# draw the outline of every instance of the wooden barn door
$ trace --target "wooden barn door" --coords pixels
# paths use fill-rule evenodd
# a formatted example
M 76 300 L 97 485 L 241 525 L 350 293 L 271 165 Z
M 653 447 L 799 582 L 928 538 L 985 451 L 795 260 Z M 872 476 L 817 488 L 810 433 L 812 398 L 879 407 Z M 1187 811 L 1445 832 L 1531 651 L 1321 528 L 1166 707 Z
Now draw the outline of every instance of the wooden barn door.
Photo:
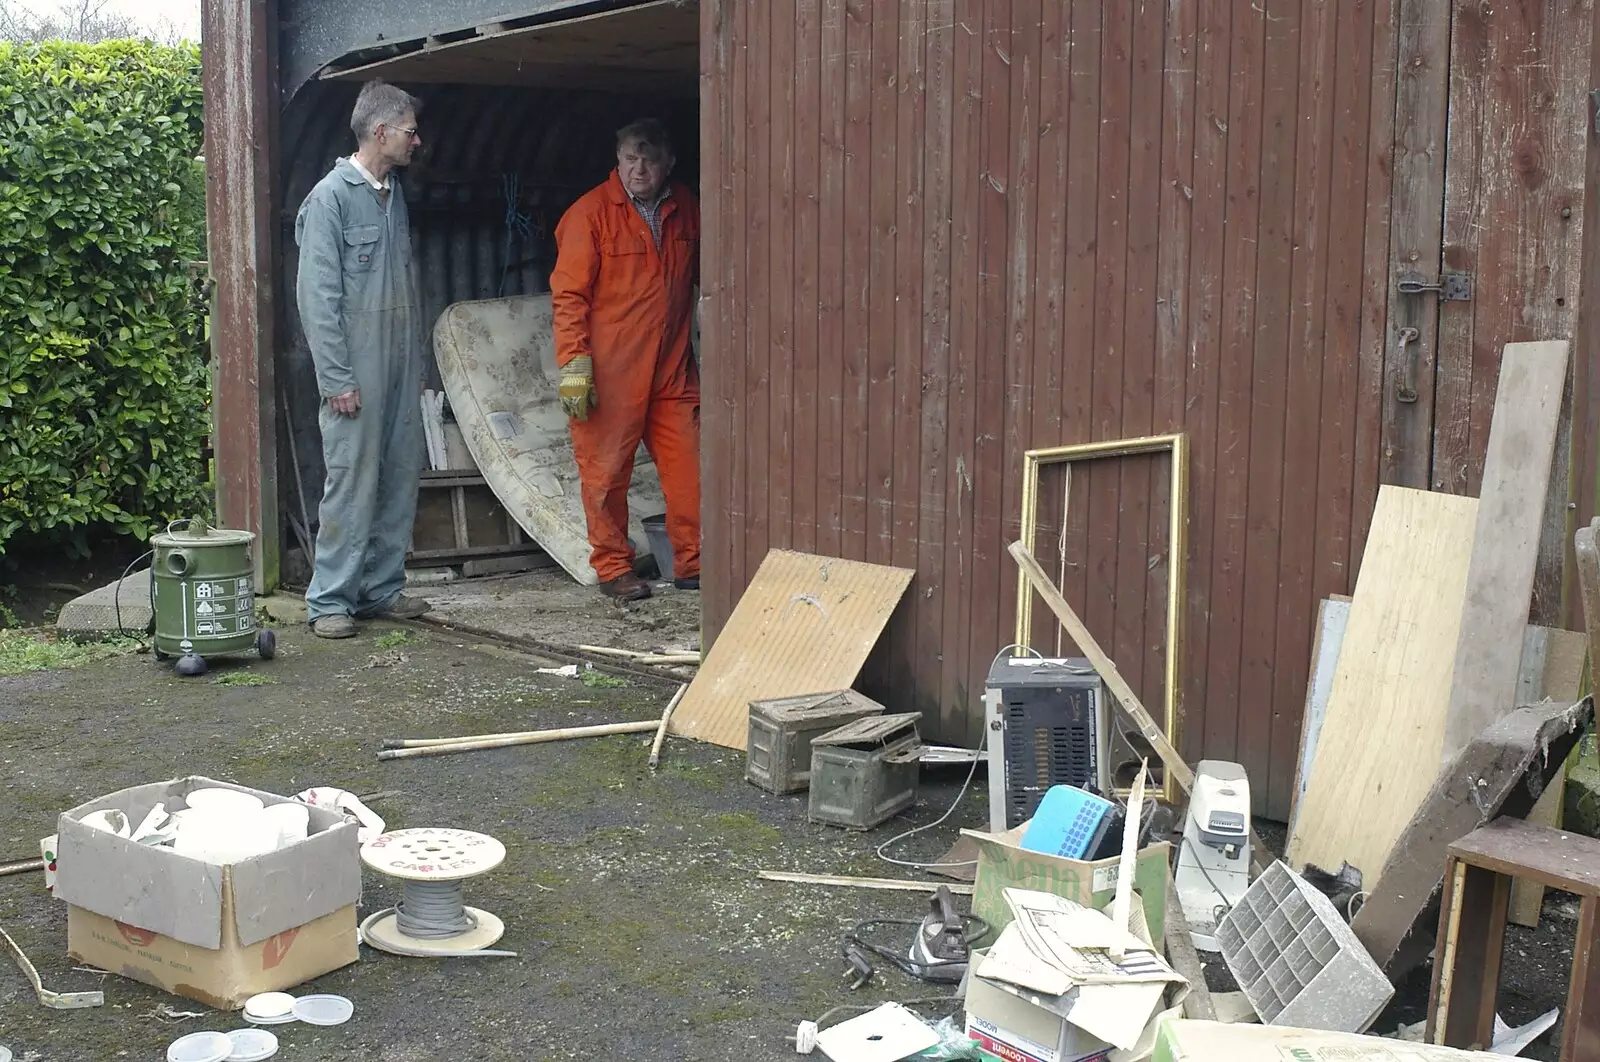
M 1511 341 L 1573 338 L 1579 297 L 1585 161 L 1592 125 L 1589 97 L 1594 10 L 1590 0 L 1398 0 L 1396 135 L 1380 468 L 1382 482 L 1474 496 L 1479 488 L 1503 345 Z M 1557 445 L 1546 538 L 1535 595 L 1535 615 L 1550 623 L 1558 618 L 1567 511 L 1571 424 L 1569 417 Z

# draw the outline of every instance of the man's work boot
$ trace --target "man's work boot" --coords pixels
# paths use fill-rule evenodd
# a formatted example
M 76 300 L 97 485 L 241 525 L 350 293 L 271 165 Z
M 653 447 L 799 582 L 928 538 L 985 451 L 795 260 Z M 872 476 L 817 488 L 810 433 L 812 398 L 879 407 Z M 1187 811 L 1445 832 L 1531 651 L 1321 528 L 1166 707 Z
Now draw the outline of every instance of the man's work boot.
M 697 575 L 691 577 L 675 579 L 673 584 L 676 589 L 686 591 L 694 591 L 696 592 L 700 590 L 700 577 Z
M 372 611 L 369 615 L 374 618 L 395 619 L 415 619 L 430 611 L 432 605 L 423 599 L 401 593 L 385 605 Z
M 636 575 L 630 572 L 609 581 L 601 581 L 600 588 L 602 593 L 619 602 L 637 601 L 651 597 L 650 585 Z
M 332 614 L 320 617 L 311 623 L 312 633 L 318 637 L 328 639 L 346 639 L 356 635 L 357 627 L 353 618 L 346 614 Z

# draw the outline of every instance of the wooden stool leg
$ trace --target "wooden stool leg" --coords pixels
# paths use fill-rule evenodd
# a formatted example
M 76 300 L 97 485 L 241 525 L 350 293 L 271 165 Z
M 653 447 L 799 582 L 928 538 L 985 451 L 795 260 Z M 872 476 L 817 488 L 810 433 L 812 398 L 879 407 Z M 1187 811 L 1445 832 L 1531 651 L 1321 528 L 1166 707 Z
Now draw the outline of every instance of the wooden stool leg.
M 1512 878 L 1452 859 L 1447 864 L 1447 875 L 1441 913 L 1441 925 L 1427 1032 L 1429 1042 L 1457 1048 L 1485 1050 L 1492 1042 Z
M 1592 896 L 1583 898 L 1574 954 L 1560 1056 L 1561 1062 L 1600 1062 L 1600 938 L 1600 900 Z

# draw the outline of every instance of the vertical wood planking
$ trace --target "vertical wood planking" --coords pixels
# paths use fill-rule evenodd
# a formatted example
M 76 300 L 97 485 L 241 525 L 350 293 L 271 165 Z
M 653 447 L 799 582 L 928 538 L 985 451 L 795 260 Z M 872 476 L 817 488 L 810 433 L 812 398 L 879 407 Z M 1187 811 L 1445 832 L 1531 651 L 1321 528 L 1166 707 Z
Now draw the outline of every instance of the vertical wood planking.
M 793 330 L 793 446 L 791 515 L 793 527 L 793 548 L 806 553 L 817 550 L 819 517 L 818 494 L 821 412 L 820 363 L 820 256 L 821 131 L 821 0 L 798 0 L 796 14 L 793 145 L 791 153 L 794 170 L 794 288 L 792 300 Z
M 1088 442 L 1096 439 L 1093 406 L 1096 366 L 1102 358 L 1096 335 L 1097 245 L 1101 171 L 1097 159 L 1102 108 L 1101 41 L 1103 5 L 1096 0 L 1072 0 L 1069 29 L 1066 228 L 1067 235 L 1066 282 L 1063 305 L 1063 347 L 1062 444 Z M 1082 617 L 1089 614 L 1090 595 L 1086 560 L 1089 520 L 1088 475 L 1083 465 L 1072 478 L 1069 504 L 1066 476 L 1060 469 L 1042 473 L 1041 511 L 1047 514 L 1053 534 L 1066 537 L 1065 555 L 1057 554 L 1055 540 L 1048 546 L 1057 563 L 1046 568 L 1059 573 L 1063 594 Z M 1055 651 L 1071 650 L 1053 617 L 1039 616 L 1052 636 L 1045 643 Z M 1058 524 L 1064 506 L 1067 518 L 1065 529 Z
M 1095 245 L 1094 326 L 1090 427 L 1092 440 L 1116 439 L 1122 436 L 1123 382 L 1126 360 L 1128 182 L 1131 132 L 1131 4 L 1107 4 L 1101 9 L 1100 58 L 1101 111 L 1096 148 L 1098 175 Z M 1127 647 L 1116 643 L 1117 565 L 1122 508 L 1120 467 L 1125 460 L 1088 462 L 1075 468 L 1073 477 L 1085 479 L 1087 528 L 1083 550 L 1087 576 L 1085 624 L 1107 646 L 1123 672 L 1138 677 L 1142 672 L 1142 660 L 1126 659 Z
M 1450 5 L 1426 0 L 1401 0 L 1398 16 L 1398 86 L 1394 108 L 1393 217 L 1384 292 L 1389 299 L 1389 323 L 1382 338 L 1385 348 L 1380 476 L 1383 483 L 1428 488 L 1435 421 L 1436 359 L 1443 343 L 1437 305 L 1431 296 L 1399 295 L 1394 289 L 1394 278 L 1409 270 L 1434 281 L 1439 267 L 1446 152 L 1447 111 L 1455 111 L 1449 100 L 1451 64 Z M 1417 328 L 1419 335 L 1403 357 L 1395 353 L 1401 328 Z M 1404 378 L 1415 382 L 1416 401 L 1400 402 L 1396 396 Z M 1447 391 L 1450 383 L 1440 380 L 1438 390 Z
M 753 571 L 746 566 L 744 544 L 747 531 L 746 482 L 754 472 L 744 443 L 749 423 L 744 387 L 751 348 L 750 323 L 745 310 L 751 298 L 747 265 L 750 243 L 745 237 L 754 187 L 745 163 L 750 151 L 747 121 L 749 70 L 749 6 L 741 2 L 732 2 L 730 50 L 732 64 L 727 92 L 730 120 L 726 142 L 730 160 L 739 160 L 729 185 L 728 230 L 730 341 L 727 390 L 732 434 L 728 451 L 732 478 L 726 500 L 731 526 L 726 555 L 724 616 L 730 614 Z
M 876 5 L 870 0 L 846 0 L 845 67 L 846 94 L 844 180 L 845 217 L 844 242 L 843 454 L 841 532 L 843 558 L 864 561 L 868 554 L 869 512 L 868 455 L 872 414 L 868 407 L 870 364 L 870 286 L 873 249 L 872 150 L 871 133 L 874 76 L 872 26 Z
M 1009 557 L 1005 552 L 1004 530 L 1012 521 L 1002 510 L 1005 476 L 1011 474 L 1004 461 L 1007 334 L 1003 326 L 1007 310 L 1008 225 L 1011 196 L 1011 154 L 1013 103 L 1010 96 L 1011 68 L 1011 0 L 986 0 L 981 6 L 974 86 L 983 105 L 978 147 L 976 281 L 975 406 L 972 475 L 971 595 L 968 604 L 974 653 L 979 655 L 1011 618 L 1007 604 L 1014 600 Z
M 948 490 L 945 573 L 955 573 L 951 592 L 945 595 L 944 642 L 955 665 L 941 715 L 949 732 L 964 733 L 981 691 L 973 684 L 983 681 L 977 660 L 987 633 L 973 634 L 970 601 L 977 585 L 970 545 L 973 541 L 975 440 L 977 425 L 975 366 L 977 362 L 980 327 L 974 279 L 979 269 L 978 216 L 982 114 L 983 0 L 954 0 L 952 87 L 954 102 L 950 156 L 953 175 L 951 220 L 952 352 L 950 379 L 947 459 L 951 468 Z
M 1133 4 L 1130 31 L 1130 132 L 1126 230 L 1128 244 L 1121 435 L 1136 438 L 1155 432 L 1156 347 L 1163 128 L 1164 5 Z M 1127 660 L 1119 665 L 1139 683 L 1140 694 L 1148 704 L 1163 704 L 1162 646 L 1165 634 L 1165 596 L 1168 568 L 1162 554 L 1167 538 L 1166 524 L 1155 520 L 1155 495 L 1166 499 L 1167 460 L 1159 457 L 1138 457 L 1117 462 L 1121 508 L 1116 553 L 1118 599 L 1114 640 Z
M 874 5 L 871 27 L 870 162 L 870 247 L 866 290 L 868 317 L 867 334 L 868 347 L 866 424 L 867 459 L 865 480 L 862 485 L 866 518 L 866 560 L 887 565 L 893 555 L 894 455 L 896 315 L 895 311 L 898 198 L 898 74 L 900 21 L 895 6 Z
M 921 494 L 923 487 L 922 406 L 926 393 L 923 374 L 923 261 L 924 227 L 923 186 L 926 161 L 926 99 L 925 53 L 928 46 L 928 7 L 915 4 L 903 11 L 897 27 L 897 73 L 891 86 L 896 112 L 895 194 L 893 304 L 894 330 L 892 378 L 894 418 L 886 427 L 891 449 L 892 517 L 889 564 L 916 570 L 921 536 Z M 915 580 L 902 606 L 905 622 L 891 625 L 890 685 L 906 698 L 904 709 L 929 711 L 936 720 L 938 703 L 932 680 L 918 690 L 913 671 L 937 664 L 937 650 L 923 657 L 921 630 L 929 623 L 927 589 L 933 582 L 926 576 Z
M 928 713 L 930 737 L 975 740 L 980 679 L 1011 629 L 1013 573 L 1002 546 L 1018 529 L 1020 454 L 1032 448 L 1180 429 L 1192 442 L 1185 646 L 1180 664 L 1187 754 L 1241 758 L 1257 783 L 1258 807 L 1286 811 L 1292 761 L 1315 601 L 1352 586 L 1379 480 L 1429 472 L 1434 414 L 1394 403 L 1394 327 L 1432 301 L 1393 299 L 1391 270 L 1408 261 L 1431 280 L 1439 255 L 1449 26 L 1421 0 L 1264 0 L 1260 3 L 1075 0 L 779 0 L 707 0 L 707 39 L 731 46 L 704 59 L 707 75 L 707 160 L 707 245 L 725 244 L 708 287 L 708 453 L 706 530 L 708 630 L 714 631 L 771 542 L 917 568 L 916 588 L 892 623 L 880 656 L 895 692 Z M 1495 327 L 1552 328 L 1539 316 L 1556 297 L 1573 313 L 1575 223 L 1556 208 L 1585 206 L 1569 171 L 1584 145 L 1568 133 L 1583 104 L 1568 90 L 1592 33 L 1592 11 L 1532 0 L 1508 15 L 1497 6 L 1481 69 L 1511 110 L 1478 108 L 1479 140 L 1455 158 L 1499 158 L 1479 199 L 1517 222 L 1475 237 L 1481 288 L 1491 254 L 1516 276 L 1514 301 L 1475 300 L 1466 384 L 1440 377 L 1472 478 L 1489 378 L 1481 338 Z M 1168 503 L 1166 458 L 1125 458 L 1073 466 L 1069 516 L 1065 469 L 1046 467 L 1040 484 L 1037 552 L 1148 702 L 1160 703 Z M 1054 650 L 1058 629 L 1036 610 L 1035 641 Z
M 1259 237 L 1262 123 L 1263 51 L 1267 9 L 1253 5 L 1235 5 L 1232 30 L 1231 85 L 1226 119 L 1227 151 L 1226 241 L 1222 278 L 1221 347 L 1217 399 L 1217 468 L 1211 491 L 1214 497 L 1214 551 L 1211 556 L 1210 629 L 1212 645 L 1208 665 L 1207 748 L 1224 759 L 1239 758 L 1240 670 L 1245 603 L 1243 599 L 1248 481 L 1246 475 L 1251 433 L 1251 356 L 1256 318 L 1257 244 Z
M 770 7 L 769 112 L 770 120 L 768 201 L 769 355 L 767 442 L 770 474 L 767 489 L 767 543 L 770 548 L 792 549 L 794 540 L 792 521 L 796 477 L 806 473 L 809 462 L 771 461 L 771 455 L 794 454 L 795 396 L 795 256 L 797 244 L 795 189 L 795 99 L 797 74 L 796 51 L 798 24 L 797 0 L 772 0 Z
M 1251 343 L 1253 350 L 1249 384 L 1249 446 L 1245 480 L 1247 493 L 1242 592 L 1243 610 L 1239 690 L 1240 711 L 1238 725 L 1240 758 L 1265 765 L 1252 782 L 1269 789 L 1279 766 L 1271 761 L 1276 670 L 1297 670 L 1300 664 L 1280 655 L 1280 545 L 1282 541 L 1282 492 L 1286 472 L 1287 370 L 1296 353 L 1290 345 L 1294 243 L 1302 226 L 1295 210 L 1301 74 L 1301 0 L 1264 0 L 1263 117 L 1260 153 L 1260 224 L 1256 242 L 1256 312 Z
M 772 211 L 771 191 L 775 176 L 770 77 L 773 49 L 770 3 L 751 5 L 746 93 L 749 122 L 745 160 L 749 206 L 746 222 L 748 245 L 745 280 L 748 292 L 743 311 L 748 329 L 743 396 L 745 432 L 736 443 L 746 450 L 749 474 L 745 478 L 742 584 L 747 583 L 764 558 L 769 544 L 768 494 L 773 488 L 770 462 L 769 427 L 771 420 L 770 382 L 773 370 L 773 300 L 771 243 L 778 235 L 778 219 Z
M 924 212 L 922 247 L 922 359 L 920 445 L 922 476 L 918 488 L 919 531 L 914 592 L 918 594 L 917 675 L 919 687 L 930 687 L 937 701 L 935 718 L 942 732 L 959 734 L 971 732 L 964 719 L 952 729 L 944 714 L 950 707 L 962 710 L 956 686 L 967 670 L 967 646 L 955 642 L 947 625 L 949 601 L 963 592 L 945 566 L 947 543 L 953 523 L 948 518 L 948 494 L 952 480 L 948 429 L 952 353 L 951 336 L 952 98 L 954 89 L 952 67 L 955 32 L 953 0 L 934 0 L 927 8 L 925 121 L 923 162 Z
M 1292 257 L 1288 312 L 1287 369 L 1280 537 L 1278 612 L 1286 616 L 1316 615 L 1320 595 L 1314 594 L 1318 500 L 1323 488 L 1318 475 L 1323 442 L 1321 422 L 1324 366 L 1329 362 L 1354 363 L 1350 347 L 1330 348 L 1324 341 L 1328 332 L 1330 211 L 1332 184 L 1333 115 L 1336 77 L 1337 21 L 1333 8 L 1314 0 L 1303 0 L 1298 65 L 1301 79 L 1294 167 L 1297 238 Z M 1292 801 L 1305 692 L 1312 664 L 1312 623 L 1277 624 L 1267 804 L 1287 806 Z
M 1154 312 L 1156 325 L 1154 427 L 1157 433 L 1177 432 L 1184 426 L 1190 319 L 1188 273 L 1196 171 L 1197 5 L 1181 4 L 1168 11 L 1164 58 L 1158 282 Z M 1169 539 L 1162 537 L 1165 563 L 1152 571 L 1145 594 L 1147 612 L 1164 620 L 1168 602 L 1165 575 L 1173 564 L 1183 564 L 1188 558 L 1176 555 Z M 1172 506 L 1177 502 L 1166 489 L 1153 491 L 1150 525 L 1154 534 L 1166 535 Z M 1162 669 L 1171 647 L 1163 645 L 1162 652 L 1151 654 L 1155 666 Z M 1187 707 L 1180 687 L 1180 735 L 1186 727 Z M 1157 487 L 1171 479 L 1170 468 L 1157 477 Z M 1146 666 L 1147 682 L 1163 673 Z M 1176 602 L 1175 606 L 1187 614 L 1187 602 Z M 1197 628 L 1184 624 L 1192 639 Z
M 1067 394 L 1071 386 L 1064 377 L 1066 337 L 1063 318 L 1067 280 L 1067 221 L 1069 138 L 1070 40 L 1070 4 L 1045 2 L 1039 11 L 1038 92 L 1038 140 L 1035 167 L 1037 185 L 1034 265 L 1032 275 L 1033 322 L 1030 396 L 1051 395 L 1050 401 L 1032 401 L 1032 434 L 1025 446 L 1043 448 L 1066 443 L 1064 412 L 1070 403 Z M 1046 570 L 1060 578 L 1055 545 L 1059 532 L 1060 500 L 1051 492 L 1041 490 L 1036 553 Z M 1057 624 L 1037 611 L 1031 641 L 1046 653 L 1054 653 Z
M 728 342 L 731 325 L 730 283 L 731 265 L 726 250 L 731 171 L 725 157 L 733 112 L 726 94 L 729 82 L 732 13 L 737 0 L 708 0 L 700 7 L 701 41 L 700 63 L 702 248 L 713 249 L 713 255 L 702 256 L 700 281 L 705 312 L 699 350 L 702 366 L 702 426 L 707 443 L 701 450 L 702 505 L 704 514 L 726 513 L 732 479 L 725 449 L 712 442 L 731 430 L 731 402 L 727 387 L 731 374 L 732 352 Z M 702 521 L 702 623 L 707 645 L 720 632 L 722 620 L 730 610 L 728 585 L 733 577 L 727 553 L 732 521 L 712 519 Z
M 1572 451 L 1576 509 L 1574 524 L 1584 526 L 1600 505 L 1600 416 L 1600 381 L 1595 374 L 1600 367 L 1600 295 L 1595 286 L 1600 277 L 1600 197 L 1584 194 L 1582 204 L 1573 204 L 1574 215 L 1582 220 L 1584 228 L 1581 237 L 1580 276 L 1584 278 L 1572 358 L 1575 366 Z M 1600 187 L 1600 156 L 1594 132 L 1586 132 L 1585 190 Z M 1587 84 L 1600 85 L 1600 17 L 1591 16 L 1595 22 L 1588 32 L 1590 67 Z M 1586 630 L 1580 593 L 1570 593 L 1564 626 Z M 1569 534 L 1563 545 L 1570 549 L 1573 541 Z
M 1227 158 L 1233 4 L 1209 3 L 1200 7 L 1196 43 L 1195 175 L 1190 227 L 1189 298 L 1190 326 L 1186 362 L 1185 429 L 1193 440 L 1186 628 L 1189 632 L 1182 671 L 1188 684 L 1184 700 L 1191 708 L 1190 726 L 1182 736 L 1180 749 L 1192 761 L 1207 749 L 1220 757 L 1232 748 L 1230 727 L 1211 725 L 1228 693 L 1209 686 L 1212 643 L 1210 603 L 1215 584 L 1215 496 L 1210 488 L 1227 456 L 1218 452 L 1218 397 L 1223 305 L 1224 221 L 1228 189 Z
M 845 316 L 845 185 L 847 0 L 822 0 L 820 82 L 820 221 L 818 279 L 819 347 L 817 351 L 819 431 L 817 489 L 818 530 L 815 550 L 824 556 L 843 556 L 844 432 L 845 378 L 844 374 Z
M 1385 468 L 1384 448 L 1389 440 L 1388 403 L 1393 392 L 1388 374 L 1394 228 L 1400 199 L 1401 169 L 1406 156 L 1398 124 L 1401 77 L 1419 76 L 1428 69 L 1425 55 L 1419 65 L 1415 34 L 1410 48 L 1402 48 L 1408 0 L 1372 0 L 1370 48 L 1352 58 L 1355 71 L 1370 70 L 1366 103 L 1370 124 L 1366 146 L 1364 265 L 1362 272 L 1359 362 L 1356 377 L 1350 530 L 1342 591 L 1352 591 Z M 1330 553 L 1330 565 L 1341 561 Z
M 1000 436 L 1003 447 L 1000 508 L 1003 542 L 1015 541 L 1020 532 L 1022 454 L 1042 444 L 1034 418 L 1054 403 L 1034 388 L 1034 371 L 1039 368 L 1034 341 L 1034 321 L 1040 305 L 1035 300 L 1039 247 L 1038 213 L 1041 208 L 1039 151 L 1043 125 L 1040 96 L 1043 24 L 1043 5 L 1037 0 L 1010 0 L 1011 34 L 1004 47 L 1009 61 L 1012 132 L 1008 165 L 1009 183 L 1005 277 L 1007 300 L 1003 321 L 1005 381 Z M 1007 557 L 1000 572 L 1001 585 L 1014 586 Z M 1002 624 L 1011 607 L 1009 594 L 999 613 Z
M 1449 105 L 1441 256 L 1446 271 L 1478 271 L 1478 246 L 1486 237 L 1479 230 L 1487 204 L 1486 169 L 1495 145 L 1484 143 L 1486 106 L 1492 107 L 1494 91 L 1483 84 L 1490 67 L 1490 27 L 1482 4 L 1457 5 L 1450 20 Z M 1436 301 L 1431 295 L 1410 298 L 1428 314 L 1437 304 L 1439 321 L 1434 383 L 1431 489 L 1457 494 L 1476 491 L 1471 447 L 1474 381 L 1478 358 L 1475 351 L 1474 319 L 1478 301 Z M 1499 302 L 1510 288 L 1496 276 L 1477 297 Z M 1430 275 L 1435 267 L 1429 262 L 1423 269 Z

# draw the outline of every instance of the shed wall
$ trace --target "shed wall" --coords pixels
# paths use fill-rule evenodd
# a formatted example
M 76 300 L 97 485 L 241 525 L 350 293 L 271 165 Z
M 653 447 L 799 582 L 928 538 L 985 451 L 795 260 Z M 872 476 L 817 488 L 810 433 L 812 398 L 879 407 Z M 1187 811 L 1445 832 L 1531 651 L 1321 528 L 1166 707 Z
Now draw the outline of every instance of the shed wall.
M 976 743 L 982 679 L 994 654 L 1013 638 L 1016 575 L 1004 547 L 1019 535 L 1022 456 L 1026 449 L 1180 431 L 1193 443 L 1182 695 L 1184 751 L 1244 763 L 1263 810 L 1287 811 L 1317 599 L 1351 589 L 1378 482 L 1396 42 L 1395 0 L 1130 3 L 1077 0 L 701 0 L 705 242 L 705 455 L 706 634 L 714 636 L 769 548 L 792 548 L 917 569 L 917 575 L 870 680 L 900 708 L 922 710 L 940 740 Z M 1044 473 L 1036 550 L 1147 705 L 1161 703 L 1169 500 L 1166 457 L 1133 457 L 1075 466 Z M 1034 644 L 1054 649 L 1057 634 L 1036 607 Z

